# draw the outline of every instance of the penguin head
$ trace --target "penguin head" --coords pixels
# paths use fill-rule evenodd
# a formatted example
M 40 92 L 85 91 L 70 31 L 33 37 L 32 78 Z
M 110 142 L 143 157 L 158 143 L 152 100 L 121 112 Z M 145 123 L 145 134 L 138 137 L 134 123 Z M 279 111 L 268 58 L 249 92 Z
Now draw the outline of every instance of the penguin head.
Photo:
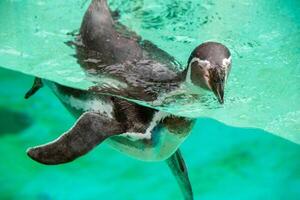
M 229 49 L 223 45 L 219 43 L 213 42 L 207 42 L 200 45 L 193 50 L 189 59 L 188 64 L 188 71 L 186 79 L 188 83 L 193 85 L 193 87 L 199 87 L 208 90 L 212 91 L 216 96 L 219 102 L 222 104 L 224 103 L 224 89 L 231 67 L 231 55 Z

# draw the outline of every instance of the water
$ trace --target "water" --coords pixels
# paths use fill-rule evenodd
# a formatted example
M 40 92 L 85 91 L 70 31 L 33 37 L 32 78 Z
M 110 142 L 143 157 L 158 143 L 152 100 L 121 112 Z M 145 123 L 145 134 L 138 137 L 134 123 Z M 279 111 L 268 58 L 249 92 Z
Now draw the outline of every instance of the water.
M 201 42 L 208 40 L 216 40 L 224 43 L 232 50 L 234 61 L 232 75 L 229 80 L 225 108 L 212 109 L 208 107 L 199 107 L 197 103 L 184 105 L 199 109 L 204 112 L 203 115 L 241 126 L 249 126 L 262 128 L 299 143 L 299 114 L 300 68 L 298 60 L 300 53 L 299 2 L 295 0 L 281 1 L 253 1 L 247 0 L 242 2 L 230 1 L 139 1 L 111 1 L 111 7 L 121 9 L 121 21 L 146 39 L 151 40 L 177 58 L 184 66 L 192 49 Z M 36 164 L 25 155 L 26 148 L 52 140 L 71 126 L 74 120 L 49 90 L 45 88 L 33 98 L 27 101 L 23 100 L 23 95 L 31 85 L 32 78 L 13 72 L 1 69 L 0 128 L 0 199 L 100 199 L 180 199 L 180 192 L 173 177 L 164 163 L 146 163 L 131 159 L 113 150 L 104 144 L 76 162 L 66 165 L 49 167 Z M 299 187 L 300 181 L 298 156 L 300 151 L 299 146 L 258 129 L 244 129 L 231 127 L 211 119 L 203 118 L 198 120 L 196 127 L 191 135 L 181 147 L 187 163 L 196 199 L 292 199 L 300 199 Z M 79 27 L 82 15 L 89 3 L 82 1 L 35 1 L 15 1 L 1 0 L 0 5 L 0 66 L 37 75 L 72 86 L 86 88 L 93 84 L 90 80 L 84 78 L 78 79 L 82 74 L 71 55 L 75 52 L 62 43 L 72 38 L 67 33 Z M 172 105 L 165 105 L 170 112 L 178 112 L 179 108 Z M 189 116 L 196 113 L 186 112 Z M 192 109 L 199 115 L 199 110 Z M 62 70 L 62 65 L 67 68 Z
M 299 2 L 295 0 L 270 2 L 249 0 L 238 3 L 230 0 L 221 2 L 215 1 L 161 1 L 111 1 L 111 8 L 119 8 L 121 15 L 121 22 L 141 35 L 144 39 L 148 39 L 175 56 L 184 69 L 190 53 L 193 48 L 204 41 L 211 40 L 222 42 L 231 49 L 233 56 L 233 69 L 225 93 L 226 103 L 221 108 L 209 94 L 203 99 L 184 98 L 161 105 L 154 105 L 150 102 L 138 102 L 138 103 L 178 115 L 193 117 L 207 117 L 212 118 L 232 126 L 260 128 L 295 142 L 300 143 L 300 108 L 297 102 L 300 97 L 300 69 L 298 60 L 300 52 Z M 2 30 L 0 40 L 1 47 L 0 52 L 1 58 L 0 65 L 4 67 L 51 80 L 73 87 L 85 89 L 95 84 L 95 77 L 86 76 L 73 57 L 74 50 L 63 43 L 74 39 L 69 33 L 79 28 L 83 14 L 89 2 L 81 1 L 48 2 L 41 1 L 24 3 L 6 0 L 0 3 L 1 15 L 0 22 Z M 98 84 L 112 84 L 111 79 L 102 79 Z

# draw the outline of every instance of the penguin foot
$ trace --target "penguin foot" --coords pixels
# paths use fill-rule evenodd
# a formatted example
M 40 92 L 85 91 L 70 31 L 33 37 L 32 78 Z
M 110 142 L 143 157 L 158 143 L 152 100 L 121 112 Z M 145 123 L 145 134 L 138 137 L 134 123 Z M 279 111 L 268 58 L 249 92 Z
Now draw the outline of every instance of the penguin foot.
M 179 185 L 184 197 L 184 200 L 193 200 L 193 193 L 190 181 L 188 175 L 187 168 L 185 164 L 184 160 L 179 149 L 171 156 L 171 157 L 167 159 L 167 163 L 172 172 L 176 179 Z

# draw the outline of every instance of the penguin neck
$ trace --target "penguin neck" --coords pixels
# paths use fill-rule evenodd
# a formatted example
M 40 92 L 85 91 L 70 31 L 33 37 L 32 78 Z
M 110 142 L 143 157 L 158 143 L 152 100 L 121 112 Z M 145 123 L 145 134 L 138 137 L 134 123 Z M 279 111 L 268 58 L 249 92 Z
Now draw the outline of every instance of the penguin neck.
M 195 85 L 192 83 L 191 76 L 191 65 L 190 63 L 186 69 L 185 79 L 185 83 L 191 85 Z
M 188 66 L 185 69 L 182 73 L 183 79 L 183 83 L 182 81 L 181 88 L 182 88 L 189 92 L 195 91 L 194 90 L 193 88 L 197 87 L 193 84 L 193 83 L 191 79 L 191 65 L 190 63 L 192 62 L 189 62 Z
M 190 62 L 186 68 L 182 73 L 183 80 L 180 86 L 180 89 L 186 91 L 186 93 L 190 94 L 194 94 L 198 95 L 199 94 L 203 94 L 203 90 L 206 90 L 194 84 L 192 80 L 192 73 L 191 66 Z

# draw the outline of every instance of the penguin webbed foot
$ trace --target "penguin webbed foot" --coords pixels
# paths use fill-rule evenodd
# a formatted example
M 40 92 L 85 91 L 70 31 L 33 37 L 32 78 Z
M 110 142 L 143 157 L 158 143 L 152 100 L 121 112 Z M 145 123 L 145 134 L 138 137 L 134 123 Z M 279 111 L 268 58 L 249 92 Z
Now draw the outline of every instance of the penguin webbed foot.
M 168 165 L 176 179 L 181 190 L 183 194 L 185 200 L 193 200 L 193 194 L 192 187 L 190 182 L 186 165 L 179 149 L 171 156 L 171 157 L 166 160 Z
M 26 93 L 24 98 L 27 99 L 34 95 L 39 89 L 43 87 L 42 79 L 37 77 L 34 79 L 34 82 L 32 86 L 28 92 Z
M 90 112 L 86 112 L 80 117 L 72 128 L 57 139 L 52 142 L 43 145 L 28 149 L 27 152 L 28 156 L 34 160 L 40 163 L 50 165 L 60 164 L 70 162 L 83 155 L 87 153 L 107 138 L 114 135 L 122 134 L 122 127 L 120 123 L 97 113 Z

